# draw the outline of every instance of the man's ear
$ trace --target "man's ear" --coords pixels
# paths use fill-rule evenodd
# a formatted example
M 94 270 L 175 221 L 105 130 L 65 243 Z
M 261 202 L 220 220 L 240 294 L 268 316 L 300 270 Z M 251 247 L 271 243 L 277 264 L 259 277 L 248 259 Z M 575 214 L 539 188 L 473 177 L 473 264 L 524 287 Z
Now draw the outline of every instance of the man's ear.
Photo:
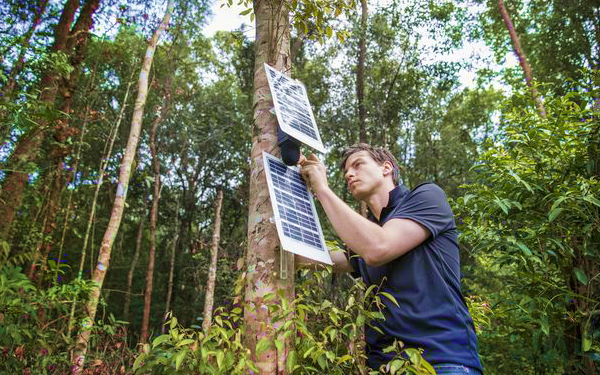
M 384 161 L 383 166 L 383 172 L 386 177 L 392 173 L 393 171 L 393 167 L 392 163 L 388 161 Z

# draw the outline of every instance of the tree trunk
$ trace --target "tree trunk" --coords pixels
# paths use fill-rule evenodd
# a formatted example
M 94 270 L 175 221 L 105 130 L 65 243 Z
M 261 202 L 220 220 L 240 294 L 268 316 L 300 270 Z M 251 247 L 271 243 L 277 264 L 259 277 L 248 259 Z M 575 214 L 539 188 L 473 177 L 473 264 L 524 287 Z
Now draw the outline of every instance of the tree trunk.
M 366 120 L 366 110 L 364 101 L 365 97 L 364 88 L 365 88 L 364 77 L 366 54 L 366 45 L 368 14 L 368 9 L 367 0 L 361 0 L 361 12 L 358 61 L 357 62 L 357 97 L 359 126 L 359 143 L 367 143 Z M 365 202 L 361 202 L 360 209 L 362 216 L 367 217 L 367 206 Z
M 25 184 L 27 183 L 28 173 L 20 168 L 35 159 L 47 128 L 47 122 L 40 117 L 38 127 L 32 129 L 30 133 L 21 135 L 8 162 L 14 161 L 13 171 L 6 176 L 2 184 L 2 189 L 0 196 L 0 215 L 3 219 L 0 223 L 0 238 L 7 238 L 13 221 L 15 211 L 20 205 Z M 60 20 L 54 30 L 54 42 L 50 52 L 64 52 L 68 35 L 75 13 L 79 6 L 79 0 L 69 0 L 64 5 Z M 58 74 L 52 71 L 47 71 L 41 80 L 41 99 L 48 104 L 53 103 L 56 96 L 56 90 Z
M 14 218 L 14 211 L 20 207 L 24 186 L 27 182 L 28 173 L 24 169 L 27 164 L 35 161 L 44 137 L 50 126 L 44 116 L 37 119 L 39 125 L 28 133 L 21 136 L 9 160 L 14 171 L 7 175 L 2 185 L 2 190 L 0 196 L 0 215 L 3 219 L 0 223 L 0 238 L 7 238 Z M 79 15 L 73 31 L 71 29 L 75 14 L 79 8 L 79 0 L 68 0 L 65 4 L 59 22 L 54 30 L 54 42 L 50 52 L 61 52 L 67 55 L 73 68 L 77 68 L 83 59 L 84 49 L 89 29 L 92 24 L 92 16 L 99 5 L 99 0 L 91 0 L 86 2 Z M 47 71 L 41 80 L 41 100 L 51 105 L 55 102 L 56 96 L 60 92 L 63 99 L 62 111 L 68 113 L 70 109 L 70 91 L 64 84 L 71 79 L 61 81 L 59 73 L 55 71 Z M 49 204 L 50 206 L 46 230 L 53 230 L 58 197 L 51 197 Z M 71 135 L 71 130 L 61 122 L 67 119 L 61 119 L 53 126 L 59 139 L 65 140 Z M 57 163 L 56 170 L 59 174 L 53 184 L 62 184 L 62 171 L 59 166 L 63 163 Z M 60 155 L 65 151 L 61 149 Z
M 360 25 L 359 45 L 357 67 L 357 100 L 358 108 L 359 130 L 359 142 L 363 143 L 367 143 L 366 120 L 366 110 L 364 101 L 365 97 L 365 71 L 366 47 L 368 13 L 367 0 L 361 0 L 361 9 L 362 7 Z
M 177 234 L 175 239 L 172 244 L 171 249 L 169 272 L 166 301 L 165 302 L 165 312 L 163 316 L 166 317 L 170 310 L 170 305 L 172 296 L 173 286 L 174 274 L 176 255 L 176 251 L 180 237 L 179 223 L 178 223 L 180 203 L 178 198 L 177 207 L 175 213 L 175 220 L 174 229 Z
M 154 174 L 154 184 L 153 201 L 150 218 L 150 241 L 149 260 L 146 278 L 146 287 L 144 295 L 144 306 L 141 333 L 141 342 L 146 343 L 148 334 L 149 318 L 151 310 L 151 305 L 153 286 L 153 278 L 155 262 L 156 246 L 156 225 L 160 196 L 161 185 L 160 176 L 160 163 L 158 157 L 156 144 L 157 138 L 157 130 L 158 126 L 167 114 L 170 102 L 170 78 L 167 78 L 166 87 L 165 103 L 160 114 L 154 121 L 151 128 L 150 133 L 149 145 L 152 157 L 152 163 Z
M 205 332 L 208 332 L 211 324 L 214 299 L 214 294 L 217 266 L 217 261 L 220 238 L 221 214 L 221 210 L 223 199 L 223 191 L 219 189 L 217 196 L 214 219 L 214 228 L 211 246 L 211 259 L 208 276 L 205 299 L 203 320 L 202 327 Z
M 147 204 L 148 200 L 146 199 L 144 203 L 143 211 L 143 215 L 140 219 L 136 241 L 136 245 L 134 255 L 128 272 L 127 283 L 127 291 L 126 289 L 124 308 L 123 312 L 124 320 L 129 322 L 130 313 L 131 295 L 133 276 L 138 263 L 141 246 L 143 235 L 143 231 L 147 214 Z
M 148 82 L 148 76 L 159 37 L 168 24 L 173 6 L 173 0 L 170 0 L 167 6 L 167 10 L 161 23 L 151 39 L 146 52 L 139 78 L 138 94 L 135 105 L 129 138 L 122 161 L 116 195 L 109 223 L 103 238 L 99 254 L 99 260 L 91 278 L 97 283 L 90 293 L 90 299 L 86 305 L 86 316 L 84 320 L 82 330 L 75 345 L 72 361 L 72 373 L 77 374 L 82 373 L 92 327 L 94 321 L 102 287 L 109 264 L 112 246 L 121 221 L 130 178 L 132 162 L 134 158 L 140 134 L 143 114 L 147 96 Z
M 251 153 L 251 170 L 249 198 L 248 241 L 244 315 L 246 347 L 250 350 L 260 374 L 288 374 L 285 364 L 287 356 L 291 349 L 291 341 L 285 341 L 281 352 L 272 345 L 257 357 L 255 347 L 260 339 L 276 340 L 275 329 L 280 325 L 285 323 L 285 319 L 271 324 L 272 315 L 269 310 L 268 305 L 281 303 L 283 298 L 290 302 L 293 298 L 294 286 L 293 277 L 281 278 L 279 274 L 281 249 L 275 225 L 272 221 L 273 213 L 269 200 L 269 193 L 262 160 L 263 150 L 279 157 L 280 151 L 277 145 L 277 118 L 271 111 L 273 104 L 264 67 L 265 62 L 282 72 L 289 74 L 291 68 L 289 32 L 289 12 L 283 0 L 271 2 L 256 0 L 254 4 L 254 12 L 256 16 L 256 52 L 254 74 L 254 87 L 253 104 L 254 114 L 253 143 Z M 285 256 L 288 271 L 294 269 L 293 256 Z M 268 294 L 276 295 L 275 299 L 268 301 L 263 297 Z
M 525 76 L 527 86 L 531 88 L 531 92 L 541 117 L 545 119 L 546 117 L 546 111 L 538 92 L 533 86 L 531 67 L 528 62 L 525 54 L 521 46 L 520 42 L 513 25 L 510 16 L 507 11 L 505 6 L 503 0 L 499 0 L 499 6 L 500 12 L 506 24 L 512 41 L 514 45 L 515 53 L 517 56 L 521 67 Z

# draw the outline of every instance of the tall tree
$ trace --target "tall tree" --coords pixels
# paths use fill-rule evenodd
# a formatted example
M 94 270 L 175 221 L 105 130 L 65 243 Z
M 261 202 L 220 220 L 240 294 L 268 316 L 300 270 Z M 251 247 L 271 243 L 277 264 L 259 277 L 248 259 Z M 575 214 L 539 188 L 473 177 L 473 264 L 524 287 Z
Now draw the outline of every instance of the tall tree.
M 62 117 L 57 121 L 51 122 L 44 116 L 39 116 L 36 120 L 38 124 L 27 133 L 21 136 L 9 159 L 9 164 L 12 171 L 5 177 L 0 194 L 0 215 L 4 218 L 0 223 L 0 238 L 6 238 L 13 222 L 14 212 L 20 206 L 25 185 L 28 179 L 27 164 L 36 161 L 42 142 L 49 131 L 56 131 L 59 142 L 63 142 L 70 132 L 65 132 L 65 124 L 66 118 Z M 88 31 L 92 25 L 92 17 L 99 5 L 99 0 L 88 0 L 82 8 L 72 29 L 71 27 L 80 5 L 79 0 L 68 0 L 65 4 L 59 21 L 54 30 L 54 41 L 50 50 L 57 60 L 61 60 L 61 56 L 65 57 L 66 71 L 78 68 L 82 60 L 88 36 Z M 58 95 L 62 102 L 58 108 L 69 110 L 72 91 L 70 79 L 59 72 L 56 66 L 51 66 L 45 71 L 40 84 L 40 98 L 49 108 L 53 108 Z M 50 219 L 46 221 L 45 233 L 52 230 L 57 207 L 58 192 L 53 188 L 49 209 Z M 64 64 L 61 69 L 65 70 Z
M 519 62 L 525 76 L 527 86 L 530 87 L 532 96 L 540 114 L 544 118 L 546 118 L 546 111 L 540 95 L 537 90 L 533 85 L 533 81 L 531 67 L 528 61 L 512 22 L 503 0 L 499 0 L 499 7 L 500 13 L 506 24 L 511 39 L 514 45 L 515 54 L 517 55 Z
M 273 212 L 269 200 L 269 192 L 262 162 L 262 153 L 267 152 L 279 157 L 280 150 L 277 146 L 277 118 L 271 111 L 273 103 L 264 66 L 265 62 L 281 72 L 289 74 L 291 68 L 289 11 L 287 3 L 283 0 L 271 1 L 255 0 L 253 4 L 256 21 L 256 43 L 254 73 L 254 123 L 251 156 L 248 232 L 248 246 L 246 257 L 247 266 L 245 295 L 244 322 L 246 327 L 245 338 L 246 345 L 251 351 L 260 374 L 288 374 L 285 364 L 288 353 L 291 349 L 289 341 L 278 347 L 272 345 L 261 353 L 256 350 L 258 342 L 268 340 L 272 343 L 276 338 L 276 327 L 284 322 L 271 323 L 273 311 L 267 307 L 282 299 L 293 300 L 294 284 L 293 277 L 282 278 L 279 272 L 282 252 L 275 226 L 271 219 Z M 287 269 L 294 270 L 293 257 L 288 257 Z M 265 298 L 269 295 L 279 296 L 274 300 Z
M 127 279 L 127 287 L 125 291 L 125 301 L 123 309 L 123 316 L 125 321 L 129 321 L 130 316 L 131 294 L 132 285 L 133 281 L 133 277 L 136 269 L 139 258 L 140 252 L 142 245 L 142 241 L 143 237 L 144 227 L 147 215 L 147 204 L 148 200 L 145 200 L 144 203 L 142 215 L 139 221 L 138 228 L 138 232 L 136 238 L 134 255 L 128 272 Z
M 84 320 L 82 330 L 76 342 L 72 359 L 72 373 L 77 374 L 82 373 L 89 340 L 93 326 L 102 286 L 109 264 L 112 247 L 121 221 L 131 173 L 131 168 L 138 142 L 148 89 L 148 76 L 160 35 L 167 26 L 173 9 L 173 1 L 169 0 L 164 17 L 151 39 L 145 55 L 139 77 L 138 92 L 127 147 L 122 160 L 118 186 L 109 225 L 104 235 L 97 265 L 91 279 L 98 284 L 91 292 L 90 299 L 86 305 L 87 316 Z
M 206 285 L 206 290 L 202 328 L 206 333 L 209 330 L 212 319 L 212 312 L 214 301 L 214 293 L 216 276 L 220 237 L 221 219 L 221 211 L 223 200 L 223 189 L 218 189 L 217 198 L 215 204 L 215 208 L 213 224 L 213 233 L 211 245 L 211 254 L 208 277 Z
M 154 120 L 150 130 L 150 138 L 149 143 L 152 159 L 152 166 L 154 174 L 154 183 L 153 202 L 150 217 L 150 240 L 149 259 L 146 277 L 146 286 L 144 294 L 144 309 L 142 321 L 141 336 L 141 342 L 145 343 L 147 339 L 152 296 L 156 246 L 156 225 L 158 213 L 161 189 L 160 170 L 160 165 L 157 148 L 157 130 L 158 126 L 165 118 L 168 112 L 170 106 L 171 78 L 167 77 L 165 85 L 165 101 L 162 107 L 159 111 L 159 115 Z
M 597 51 L 600 44 L 600 4 L 595 0 L 575 0 L 571 1 L 555 0 L 538 0 L 522 1 L 513 0 L 504 2 L 504 6 L 511 17 L 514 32 L 518 35 L 522 50 L 526 55 L 537 82 L 551 85 L 547 88 L 560 95 L 565 94 L 569 79 L 579 81 L 585 76 L 580 68 L 595 69 L 600 65 L 600 55 Z M 506 36 L 506 23 L 498 9 L 498 0 L 486 0 L 487 9 L 481 18 L 485 41 L 493 48 L 496 62 L 504 64 L 506 56 L 510 52 L 512 40 Z M 520 89 L 522 82 L 522 76 L 518 68 L 506 67 L 504 77 L 506 82 Z

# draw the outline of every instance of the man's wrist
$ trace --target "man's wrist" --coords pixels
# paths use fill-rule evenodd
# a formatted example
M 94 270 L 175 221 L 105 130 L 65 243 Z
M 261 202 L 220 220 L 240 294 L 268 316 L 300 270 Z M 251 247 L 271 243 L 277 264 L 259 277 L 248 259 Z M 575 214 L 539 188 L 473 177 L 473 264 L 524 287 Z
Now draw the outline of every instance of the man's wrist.
M 327 195 L 328 191 L 331 191 L 327 185 L 324 186 L 318 189 L 313 189 L 313 194 L 319 201 L 326 193 Z

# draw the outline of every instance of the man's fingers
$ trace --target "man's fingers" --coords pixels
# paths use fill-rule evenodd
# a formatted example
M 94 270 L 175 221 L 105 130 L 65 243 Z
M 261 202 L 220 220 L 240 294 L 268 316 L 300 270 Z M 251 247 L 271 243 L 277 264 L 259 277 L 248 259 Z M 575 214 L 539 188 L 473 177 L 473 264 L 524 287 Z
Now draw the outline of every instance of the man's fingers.
M 310 154 L 312 155 L 310 155 L 308 160 L 313 161 L 320 162 L 320 161 L 317 156 L 313 153 Z
M 298 163 L 296 164 L 302 165 L 300 166 L 304 165 L 304 164 L 307 160 L 305 156 L 301 153 L 299 157 Z

